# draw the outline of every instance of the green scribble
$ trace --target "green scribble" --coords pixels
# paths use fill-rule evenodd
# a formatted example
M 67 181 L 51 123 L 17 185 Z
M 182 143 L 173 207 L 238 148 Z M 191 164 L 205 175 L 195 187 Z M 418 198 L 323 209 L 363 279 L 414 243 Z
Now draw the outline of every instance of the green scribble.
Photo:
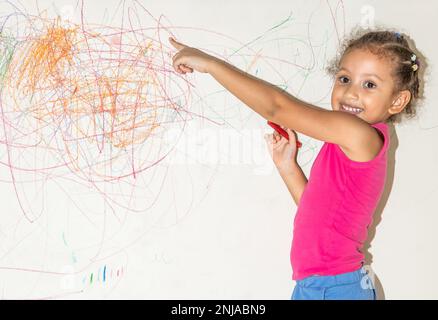
M 65 238 L 65 234 L 63 231 L 62 236 L 65 246 L 69 246 L 68 245 Z
M 263 34 L 259 36 L 247 43 L 240 47 L 230 54 L 230 58 L 232 56 L 244 48 L 249 46 L 255 42 L 262 38 L 270 32 L 278 28 L 284 24 L 292 20 L 291 15 L 292 17 L 292 12 L 291 12 L 288 17 L 284 20 L 280 22 L 276 25 L 270 28 Z
M 6 35 L 2 32 L 0 32 L 0 88 L 3 87 L 4 80 L 8 71 L 9 66 L 11 62 L 13 56 L 16 43 L 15 39 Z

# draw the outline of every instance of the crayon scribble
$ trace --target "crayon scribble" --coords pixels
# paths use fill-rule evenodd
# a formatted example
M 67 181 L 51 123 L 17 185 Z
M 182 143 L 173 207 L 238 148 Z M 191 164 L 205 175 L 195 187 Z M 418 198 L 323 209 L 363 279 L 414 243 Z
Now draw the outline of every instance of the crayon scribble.
M 72 263 L 81 275 L 84 289 L 72 288 L 72 295 L 99 282 L 106 283 L 112 278 L 122 278 L 124 268 L 109 268 L 103 261 L 120 253 L 156 228 L 177 224 L 205 197 L 217 171 L 217 165 L 173 168 L 167 161 L 177 153 L 194 158 L 196 154 L 177 148 L 181 138 L 199 139 L 188 135 L 189 127 L 197 129 L 209 127 L 216 129 L 230 128 L 237 132 L 249 124 L 254 112 L 233 100 L 226 102 L 229 95 L 222 89 L 204 90 L 196 75 L 182 76 L 173 71 L 171 58 L 175 51 L 167 42 L 168 37 L 186 34 L 205 36 L 217 47 L 201 48 L 235 64 L 248 72 L 269 80 L 280 87 L 299 95 L 310 91 L 315 103 L 325 103 L 330 89 L 315 92 L 313 83 L 320 81 L 316 76 L 324 69 L 327 52 L 341 37 L 338 25 L 343 22 L 343 1 L 328 1 L 319 9 L 329 23 L 312 35 L 312 18 L 303 21 L 308 24 L 308 34 L 300 37 L 294 30 L 297 17 L 292 10 L 266 28 L 266 32 L 244 40 L 238 40 L 216 31 L 186 26 L 175 26 L 164 16 L 154 17 L 146 7 L 146 1 L 126 0 L 110 9 L 102 10 L 102 22 L 89 21 L 98 13 L 87 12 L 86 2 L 79 0 L 73 8 L 79 19 L 73 21 L 52 13 L 51 9 L 4 1 L 0 2 L 0 129 L 0 183 L 9 190 L 8 207 L 0 228 L 0 271 L 6 284 L 12 272 L 38 275 L 42 277 L 65 277 L 71 273 L 59 270 L 59 265 Z M 63 296 L 65 292 L 55 287 L 53 297 Z M 96 261 L 103 262 L 98 271 L 91 265 Z M 178 132 L 173 138 L 168 140 L 168 131 Z M 117 23 L 108 17 L 118 16 Z M 36 290 L 32 297 L 40 297 Z

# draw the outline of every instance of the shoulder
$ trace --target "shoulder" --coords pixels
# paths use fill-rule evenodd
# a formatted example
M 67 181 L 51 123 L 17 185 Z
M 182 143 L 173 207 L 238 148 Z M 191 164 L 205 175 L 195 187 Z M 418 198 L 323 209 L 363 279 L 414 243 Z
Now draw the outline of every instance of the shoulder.
M 370 126 L 370 130 L 365 131 L 362 136 L 356 143 L 351 145 L 347 147 L 339 146 L 348 158 L 354 161 L 365 162 L 371 161 L 377 156 L 384 145 L 384 136 L 377 128 Z

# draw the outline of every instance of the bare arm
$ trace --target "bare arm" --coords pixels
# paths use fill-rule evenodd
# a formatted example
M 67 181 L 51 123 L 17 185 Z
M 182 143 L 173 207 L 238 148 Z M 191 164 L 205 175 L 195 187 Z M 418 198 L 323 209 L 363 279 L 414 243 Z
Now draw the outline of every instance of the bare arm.
M 367 147 L 370 141 L 374 141 L 375 146 L 380 143 L 380 138 L 375 130 L 363 120 L 351 114 L 343 112 L 326 110 L 302 101 L 286 92 L 231 65 L 226 62 L 211 56 L 197 49 L 186 46 L 171 39 L 172 45 L 180 51 L 173 57 L 173 67 L 182 74 L 195 70 L 210 74 L 229 91 L 249 107 L 266 119 L 292 129 L 308 136 L 319 140 L 337 144 L 348 150 L 362 150 Z
M 229 91 L 247 105 L 266 119 L 321 141 L 324 141 L 337 144 L 348 150 L 356 150 L 363 147 L 369 140 L 370 135 L 377 136 L 375 130 L 368 125 L 365 121 L 353 115 L 339 111 L 330 111 L 302 101 L 269 83 L 250 75 L 219 59 L 213 59 L 209 66 L 208 72 L 221 84 Z
M 298 148 L 296 147 L 297 135 L 293 130 L 286 128 L 288 135 L 288 140 L 275 131 L 271 134 L 266 134 L 265 139 L 267 143 L 268 150 L 279 173 L 287 187 L 293 199 L 298 206 L 305 187 L 307 184 L 307 179 L 297 161 Z
M 267 120 L 272 120 L 274 115 L 278 109 L 276 102 L 276 96 L 281 93 L 280 89 L 265 81 L 257 78 L 231 65 L 224 61 L 218 59 L 214 59 L 209 66 L 208 72 L 223 86 L 240 100 L 251 108 Z
M 308 181 L 305 175 L 300 166 L 296 163 L 292 171 L 285 172 L 281 170 L 279 170 L 280 175 L 285 183 L 297 206 L 299 206 L 300 200 Z

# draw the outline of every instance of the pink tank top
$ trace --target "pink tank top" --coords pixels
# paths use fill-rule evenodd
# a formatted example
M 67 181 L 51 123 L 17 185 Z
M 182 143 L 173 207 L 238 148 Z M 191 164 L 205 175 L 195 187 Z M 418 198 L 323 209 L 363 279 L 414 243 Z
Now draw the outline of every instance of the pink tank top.
M 384 137 L 384 145 L 376 157 L 368 162 L 359 162 L 349 159 L 336 144 L 325 142 L 315 160 L 312 166 L 307 184 L 302 195 L 295 217 L 291 253 L 290 257 L 293 271 L 293 280 L 299 280 L 312 275 L 334 275 L 358 270 L 364 263 L 364 255 L 361 250 L 368 234 L 368 226 L 373 222 L 373 215 L 383 192 L 386 179 L 387 165 L 387 150 L 389 146 L 388 124 L 381 122 L 371 125 L 382 133 Z

